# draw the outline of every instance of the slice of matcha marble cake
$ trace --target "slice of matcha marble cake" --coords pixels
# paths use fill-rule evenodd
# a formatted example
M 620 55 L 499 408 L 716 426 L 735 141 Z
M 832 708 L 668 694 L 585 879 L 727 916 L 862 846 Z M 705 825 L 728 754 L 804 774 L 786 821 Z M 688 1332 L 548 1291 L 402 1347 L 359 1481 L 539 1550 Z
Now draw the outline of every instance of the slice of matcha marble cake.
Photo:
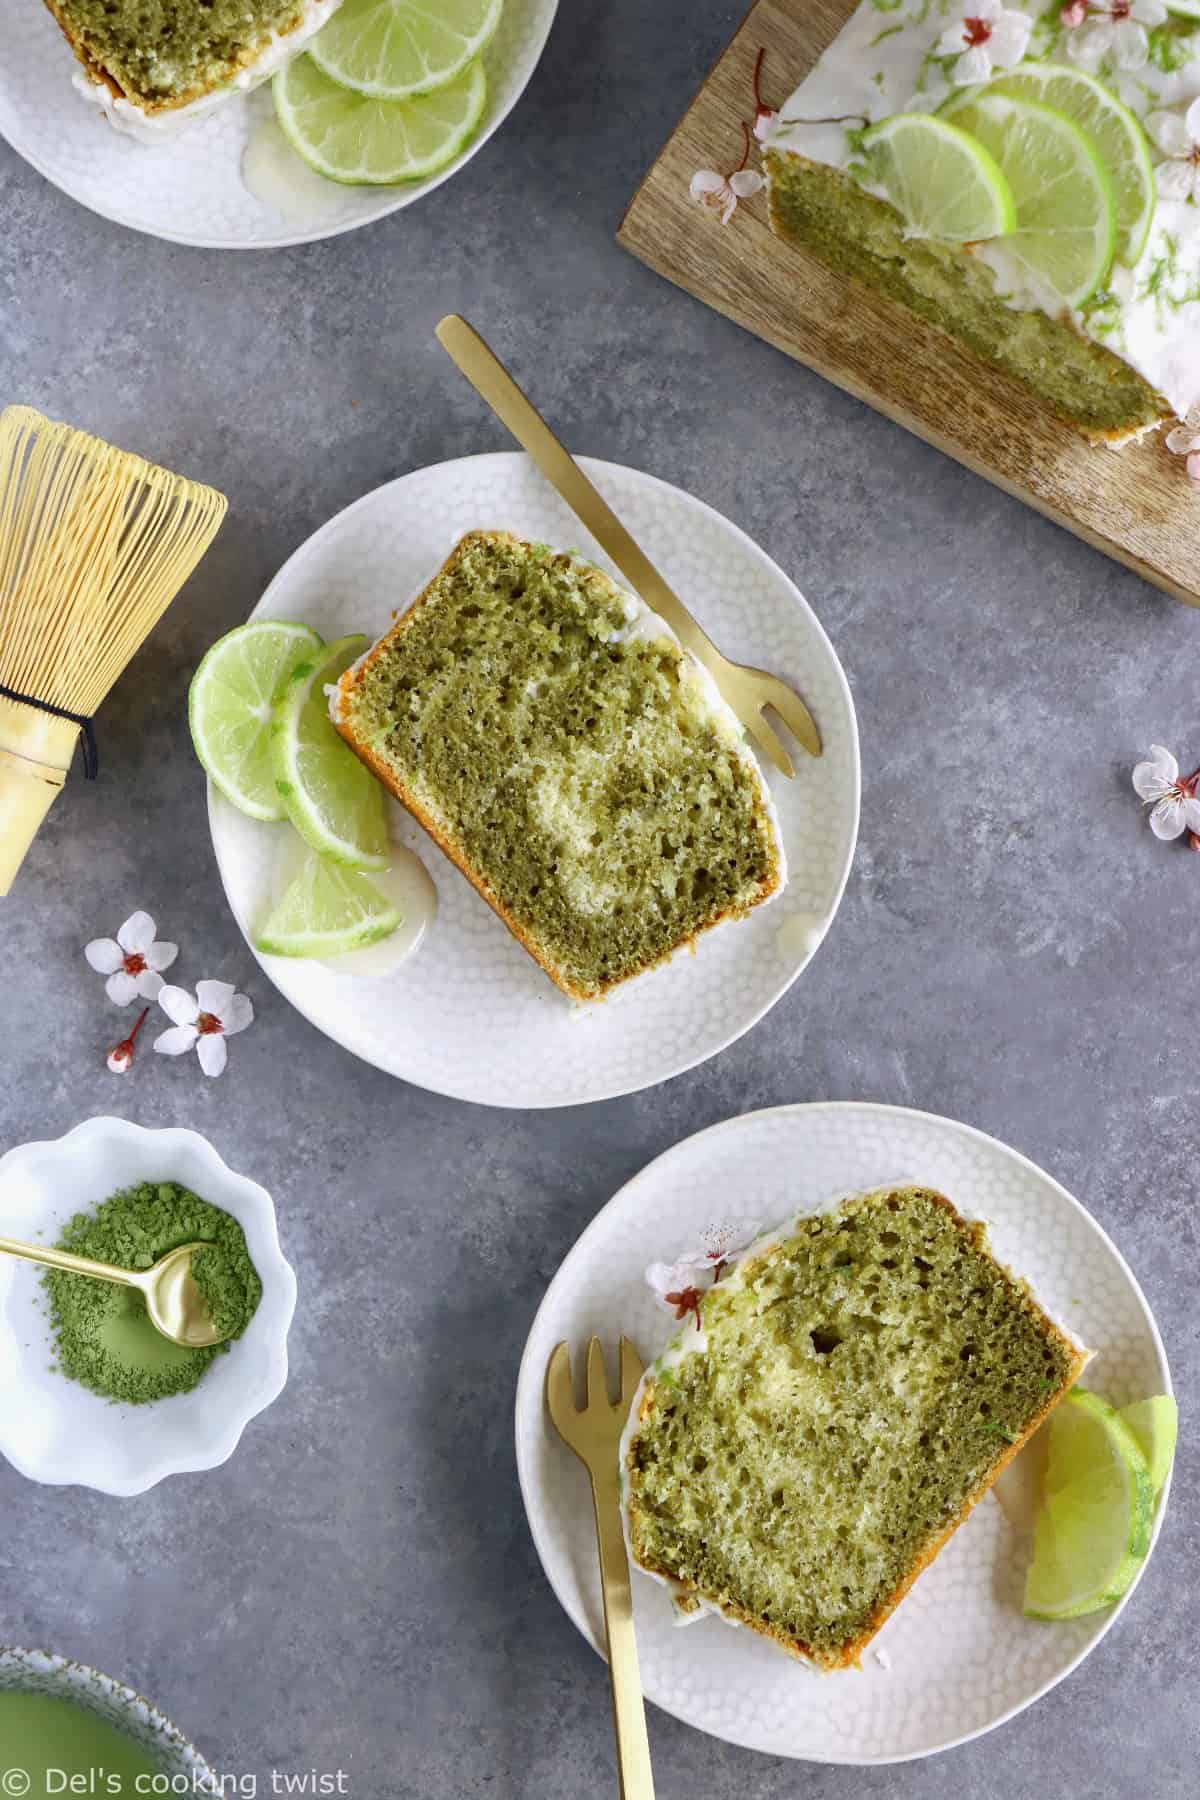
M 1088 1356 L 1042 1309 L 1028 1287 L 992 1257 L 983 1224 L 965 1220 L 943 1196 L 925 1187 L 903 1187 L 854 1196 L 756 1241 L 699 1300 L 637 1390 L 621 1450 L 622 1490 L 629 1546 L 639 1566 L 671 1583 L 684 1612 L 706 1606 L 826 1670 L 857 1664 L 863 1648 L 997 1476 L 1078 1377 Z
M 460 541 L 439 573 L 362 662 L 343 676 L 330 707 L 334 723 L 349 745 L 427 829 L 560 988 L 576 999 L 591 999 L 660 962 L 720 922 L 741 917 L 775 894 L 786 880 L 783 852 L 768 789 L 733 715 L 708 676 L 645 605 L 584 559 L 498 531 L 473 531 Z

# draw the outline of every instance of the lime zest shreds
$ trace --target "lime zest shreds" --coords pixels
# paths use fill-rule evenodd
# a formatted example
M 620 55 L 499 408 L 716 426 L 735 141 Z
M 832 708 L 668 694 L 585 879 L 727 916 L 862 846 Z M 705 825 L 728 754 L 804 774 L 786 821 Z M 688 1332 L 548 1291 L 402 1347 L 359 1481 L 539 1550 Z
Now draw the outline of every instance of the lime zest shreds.
M 344 184 L 393 185 L 427 179 L 440 172 L 462 154 L 479 128 L 487 104 L 487 84 L 482 63 L 476 59 L 453 81 L 430 94 L 405 100 L 373 99 L 336 84 L 306 55 L 300 55 L 274 76 L 273 91 L 278 123 L 291 144 L 316 172 Z
M 384 870 L 390 863 L 382 787 L 337 734 L 330 720 L 326 690 L 368 647 L 368 639 L 357 635 L 342 638 L 325 648 L 319 657 L 297 665 L 276 705 L 270 739 L 276 788 L 291 822 L 312 849 L 338 863 L 365 870 Z
M 189 726 L 197 756 L 215 787 L 241 812 L 261 821 L 278 821 L 287 815 L 275 786 L 269 741 L 275 703 L 297 664 L 321 651 L 322 639 L 307 625 L 263 619 L 238 627 L 213 644 L 201 662 L 190 685 L 188 705 Z
M 402 914 L 371 880 L 354 869 L 338 866 L 315 854 L 310 854 L 265 922 L 255 944 L 264 953 L 300 958 L 331 957 L 362 949 L 393 934 L 402 922 Z
M 958 242 L 972 242 L 1004 235 L 1014 228 L 1016 213 L 1008 183 L 991 154 L 964 131 L 942 119 L 919 113 L 904 113 L 884 120 L 861 135 L 870 180 L 882 188 L 889 202 L 902 214 L 910 236 Z
M 1037 101 L 1070 118 L 1089 139 L 1113 182 L 1118 228 L 1117 254 L 1129 267 L 1136 263 L 1144 248 L 1154 215 L 1156 193 L 1154 172 L 1146 136 L 1135 114 L 1118 99 L 1112 89 L 1082 69 L 1058 63 L 1029 62 L 994 78 L 983 88 L 963 89 L 939 109 L 939 116 L 952 120 L 982 92 Z
M 1152 1536 L 1153 1494 L 1147 1461 L 1134 1434 L 1109 1404 L 1095 1394 L 1076 1388 L 1057 1406 L 1045 1428 L 1049 1436 L 1042 1505 L 1035 1527 L 1034 1555 L 1026 1575 L 1024 1610 L 1028 1616 L 1051 1620 L 1079 1617 L 1114 1603 L 1128 1590 L 1145 1560 Z
M 346 0 L 307 48 L 314 62 L 332 81 L 374 99 L 405 99 L 432 93 L 457 78 L 479 56 L 496 31 L 503 11 L 503 0 Z
M 989 149 L 1006 177 L 1016 205 L 1016 226 L 1001 248 L 1028 280 L 1040 304 L 1050 301 L 1073 310 L 1081 306 L 1107 278 L 1118 242 L 1115 190 L 1107 169 L 1086 134 L 1065 114 L 1035 101 L 1011 98 L 984 88 L 954 109 L 954 121 Z

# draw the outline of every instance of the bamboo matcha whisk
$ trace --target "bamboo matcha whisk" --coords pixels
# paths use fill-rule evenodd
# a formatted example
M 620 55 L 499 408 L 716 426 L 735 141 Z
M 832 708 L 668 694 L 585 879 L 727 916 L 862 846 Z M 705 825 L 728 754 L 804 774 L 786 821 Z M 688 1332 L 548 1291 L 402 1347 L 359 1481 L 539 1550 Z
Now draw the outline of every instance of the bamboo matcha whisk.
M 92 715 L 207 548 L 227 510 L 224 496 L 25 407 L 13 406 L 0 413 L 0 896 L 5 894 L 66 775 L 81 731 L 87 776 L 97 771 Z

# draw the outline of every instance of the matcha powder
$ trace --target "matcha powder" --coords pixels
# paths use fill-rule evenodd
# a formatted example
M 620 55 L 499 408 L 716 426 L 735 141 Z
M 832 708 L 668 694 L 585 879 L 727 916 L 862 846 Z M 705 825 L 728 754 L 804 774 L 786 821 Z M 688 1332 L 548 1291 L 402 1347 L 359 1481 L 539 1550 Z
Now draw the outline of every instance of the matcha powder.
M 61 1249 L 133 1270 L 145 1270 L 178 1245 L 201 1241 L 210 1246 L 193 1257 L 192 1271 L 218 1326 L 233 1340 L 244 1332 L 263 1293 L 238 1221 L 180 1185 L 150 1182 L 115 1193 L 92 1212 L 73 1216 L 57 1243 Z M 192 1390 L 229 1341 L 206 1349 L 183 1348 L 164 1338 L 150 1321 L 142 1295 L 135 1290 L 48 1269 L 42 1273 L 62 1373 L 112 1400 L 138 1405 Z

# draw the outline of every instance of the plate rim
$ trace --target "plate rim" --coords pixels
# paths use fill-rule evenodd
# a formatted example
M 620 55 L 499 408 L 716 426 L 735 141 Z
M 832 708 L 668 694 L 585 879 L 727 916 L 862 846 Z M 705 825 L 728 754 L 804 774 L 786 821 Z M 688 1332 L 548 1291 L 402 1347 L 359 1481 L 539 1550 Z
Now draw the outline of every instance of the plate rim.
M 1123 1273 L 1142 1312 L 1163 1377 L 1162 1393 L 1174 1394 L 1166 1350 L 1153 1311 L 1123 1253 L 1088 1208 L 1032 1158 L 977 1126 L 923 1109 L 866 1100 L 816 1100 L 758 1108 L 714 1123 L 668 1146 L 621 1185 L 587 1223 L 560 1260 L 531 1321 L 519 1364 L 514 1405 L 514 1434 L 518 1481 L 529 1531 L 546 1582 L 564 1614 L 603 1663 L 604 1647 L 594 1640 L 586 1622 L 565 1599 L 548 1570 L 542 1533 L 529 1497 L 537 1489 L 522 1446 L 522 1425 L 531 1402 L 541 1414 L 544 1428 L 544 1371 L 532 1368 L 533 1340 L 565 1269 L 598 1229 L 606 1215 L 672 1158 L 704 1139 L 736 1131 L 753 1122 L 779 1115 L 850 1113 L 907 1117 L 960 1133 L 1017 1162 L 1055 1190 L 1098 1236 Z M 1135 1593 L 1151 1561 L 1168 1510 L 1174 1463 L 1159 1498 L 1147 1553 L 1128 1591 L 1103 1615 L 1103 1622 L 1066 1665 L 1023 1699 L 987 1723 L 934 1744 L 894 1754 L 808 1756 L 786 1749 L 765 1749 L 743 1737 L 712 1731 L 648 1694 L 650 1703 L 694 1730 L 754 1752 L 818 1766 L 884 1766 L 919 1761 L 977 1740 L 1016 1718 L 1072 1674 L 1106 1636 Z
M 670 495 L 673 500 L 711 516 L 725 532 L 730 533 L 787 586 L 827 656 L 848 724 L 848 745 L 851 758 L 852 800 L 846 849 L 818 946 L 797 965 L 790 966 L 783 981 L 751 1017 L 710 1049 L 700 1051 L 646 1081 L 596 1088 L 569 1097 L 515 1101 L 494 1099 L 446 1085 L 432 1086 L 411 1073 L 398 1074 L 387 1062 L 352 1045 L 315 1020 L 309 1011 L 278 986 L 234 908 L 216 836 L 216 787 L 206 775 L 206 810 L 210 841 L 228 909 L 255 961 L 275 992 L 317 1030 L 347 1052 L 395 1079 L 456 1101 L 508 1111 L 545 1111 L 621 1098 L 646 1091 L 716 1058 L 754 1029 L 810 967 L 836 920 L 855 860 L 861 816 L 862 762 L 857 714 L 847 674 L 820 619 L 795 581 L 745 530 L 698 496 L 648 471 L 579 453 L 576 458 L 589 473 L 629 475 Z M 354 513 L 378 503 L 382 497 L 417 476 L 470 463 L 503 461 L 535 466 L 525 451 L 480 451 L 423 465 L 376 486 L 328 518 L 292 551 L 265 588 L 244 622 L 256 619 L 294 566 Z
M 543 58 L 558 13 L 560 0 L 541 0 L 548 8 L 544 27 L 530 57 L 529 64 L 507 106 L 487 121 L 465 149 L 443 170 L 419 184 L 419 192 L 406 191 L 406 184 L 393 185 L 393 202 L 367 216 L 320 228 L 288 232 L 252 241 L 234 237 L 210 237 L 156 227 L 122 214 L 119 210 L 82 197 L 50 171 L 39 153 L 0 123 L 0 138 L 45 181 L 74 203 L 107 222 L 157 240 L 200 250 L 257 252 L 287 249 L 332 239 L 381 222 L 425 198 L 454 177 L 492 139 L 520 103 Z M 234 102 L 248 99 L 253 90 L 231 97 Z M 170 147 L 166 144 L 142 146 L 149 152 Z M 270 79 L 260 85 L 270 87 Z

